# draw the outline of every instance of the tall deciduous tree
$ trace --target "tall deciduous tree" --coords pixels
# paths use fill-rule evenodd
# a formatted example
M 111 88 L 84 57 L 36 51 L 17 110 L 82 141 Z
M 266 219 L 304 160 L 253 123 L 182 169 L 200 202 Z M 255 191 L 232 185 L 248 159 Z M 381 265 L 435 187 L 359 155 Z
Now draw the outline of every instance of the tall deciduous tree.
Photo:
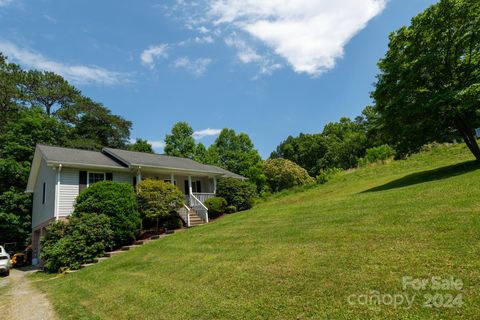
M 244 133 L 240 133 L 237 135 L 233 129 L 223 129 L 213 145 L 208 149 L 212 148 L 211 156 L 218 157 L 218 165 L 226 169 L 249 178 L 249 180 L 257 185 L 257 189 L 260 191 L 267 181 L 263 172 L 263 161 L 248 135 Z
M 402 155 L 417 151 L 423 144 L 444 139 L 447 136 L 457 133 L 461 136 L 476 159 L 480 162 L 480 151 L 474 135 L 474 128 L 479 125 L 480 101 L 480 2 L 468 0 L 442 0 L 414 18 L 409 27 L 403 27 L 390 35 L 390 40 L 387 54 L 379 63 L 380 72 L 373 96 L 385 130 L 397 151 Z
M 135 143 L 132 144 L 128 146 L 128 150 L 133 151 L 150 153 L 154 153 L 152 146 L 148 141 L 143 139 L 137 138 L 135 142 Z
M 165 141 L 165 146 L 164 150 L 167 155 L 189 158 L 193 158 L 195 153 L 195 142 L 193 136 L 193 130 L 189 124 L 185 122 L 178 122 L 172 127 L 171 134 L 166 134 Z
M 194 159 L 196 161 L 203 163 L 208 163 L 207 154 L 207 150 L 204 144 L 202 143 L 198 143 L 195 148 Z

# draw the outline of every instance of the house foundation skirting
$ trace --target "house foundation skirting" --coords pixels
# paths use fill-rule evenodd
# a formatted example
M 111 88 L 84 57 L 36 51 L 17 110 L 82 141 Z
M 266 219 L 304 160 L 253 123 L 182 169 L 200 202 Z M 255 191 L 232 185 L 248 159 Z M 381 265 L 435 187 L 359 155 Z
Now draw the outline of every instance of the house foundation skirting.
M 51 218 L 45 222 L 33 228 L 32 229 L 32 258 L 36 258 L 39 262 L 40 265 L 42 265 L 40 257 L 41 248 L 41 244 L 40 241 L 43 236 L 45 236 L 46 232 L 46 228 L 51 222 L 55 221 L 55 218 Z

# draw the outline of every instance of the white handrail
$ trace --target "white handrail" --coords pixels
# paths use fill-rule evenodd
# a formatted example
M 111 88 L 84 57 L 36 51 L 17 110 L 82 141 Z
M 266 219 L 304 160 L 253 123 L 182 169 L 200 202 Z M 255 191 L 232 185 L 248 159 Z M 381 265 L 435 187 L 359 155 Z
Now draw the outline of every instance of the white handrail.
M 190 194 L 191 198 L 191 206 L 193 207 L 197 206 L 201 207 L 202 210 L 194 210 L 196 211 L 198 215 L 203 215 L 201 211 L 204 211 L 204 215 L 203 220 L 207 223 L 209 222 L 208 215 L 208 209 L 194 194 Z M 193 203 L 196 202 L 196 204 Z
M 190 227 L 190 208 L 186 205 L 184 203 L 184 208 L 186 209 L 187 213 L 186 215 L 187 219 L 186 218 L 187 227 Z
M 188 228 L 190 225 L 190 218 L 189 214 L 190 212 L 190 208 L 186 205 L 184 203 L 183 207 L 179 208 L 177 211 L 181 218 L 186 222 Z

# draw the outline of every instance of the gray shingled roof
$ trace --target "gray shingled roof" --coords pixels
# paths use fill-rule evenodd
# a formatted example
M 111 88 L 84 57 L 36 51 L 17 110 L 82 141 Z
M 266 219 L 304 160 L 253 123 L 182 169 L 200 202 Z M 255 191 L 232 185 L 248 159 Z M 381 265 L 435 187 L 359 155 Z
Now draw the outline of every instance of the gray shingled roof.
M 227 177 L 239 179 L 246 179 L 246 178 L 242 176 L 219 167 L 211 165 L 204 165 L 211 168 L 214 170 L 217 170 L 218 172 L 223 174 L 223 177 Z
M 219 167 L 211 165 L 202 164 L 190 159 L 163 155 L 109 148 L 103 148 L 102 152 L 52 146 L 42 145 L 37 145 L 38 148 L 47 162 L 51 162 L 65 164 L 109 167 L 124 168 L 133 166 L 161 168 L 164 169 L 173 169 L 208 173 L 228 177 L 232 177 L 240 179 L 246 178 Z
M 229 171 L 215 166 L 202 164 L 190 159 L 185 158 L 139 152 L 108 148 L 103 148 L 103 151 L 108 153 L 130 166 L 136 166 L 153 167 L 173 169 L 197 171 L 216 174 L 224 176 L 233 177 L 241 179 L 245 179 L 245 178 Z
M 49 146 L 45 145 L 37 145 L 40 151 L 47 162 L 52 162 L 66 164 L 70 164 L 91 165 L 111 167 L 126 168 L 120 164 L 101 152 L 69 148 Z

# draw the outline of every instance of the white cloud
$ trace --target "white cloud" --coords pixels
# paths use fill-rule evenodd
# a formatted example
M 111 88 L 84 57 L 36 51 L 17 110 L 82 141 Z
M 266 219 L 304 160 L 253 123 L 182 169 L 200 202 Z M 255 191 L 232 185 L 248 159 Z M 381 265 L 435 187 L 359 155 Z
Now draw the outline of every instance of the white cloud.
M 97 66 L 77 65 L 71 65 L 49 59 L 45 57 L 41 54 L 30 49 L 22 48 L 11 42 L 0 40 L 0 51 L 7 56 L 10 61 L 13 61 L 30 68 L 54 72 L 62 76 L 72 82 L 79 84 L 93 84 L 112 85 L 130 81 L 127 74 L 111 71 Z
M 198 28 L 198 31 L 203 34 L 209 33 L 210 31 L 209 29 L 204 26 L 202 26 Z
M 235 48 L 237 51 L 237 57 L 241 62 L 246 64 L 251 63 L 257 63 L 260 68 L 260 74 L 266 75 L 270 75 L 276 70 L 282 67 L 280 64 L 276 63 L 271 59 L 263 55 L 261 55 L 256 51 L 254 47 L 250 46 L 247 42 L 238 37 L 237 33 L 233 33 L 230 37 L 225 38 L 225 43 L 229 46 Z
M 211 63 L 211 59 L 205 58 L 200 58 L 195 60 L 191 60 L 187 57 L 180 57 L 175 60 L 173 64 L 174 68 L 182 68 L 188 71 L 194 75 L 194 76 L 198 77 L 205 73 L 209 64 Z
M 148 68 L 153 69 L 155 66 L 155 60 L 156 60 L 160 58 L 167 58 L 168 56 L 168 44 L 160 44 L 155 46 L 151 46 L 147 49 L 146 49 L 141 53 L 140 58 L 143 65 L 150 67 Z
M 248 45 L 245 41 L 241 39 L 235 34 L 233 34 L 233 35 L 225 39 L 225 43 L 229 46 L 233 47 L 237 49 L 237 56 L 240 61 L 244 63 L 248 63 L 258 61 L 262 58 L 256 51 L 252 46 Z
M 198 130 L 200 131 L 195 131 L 193 134 L 194 139 L 201 139 L 208 136 L 215 136 L 219 134 L 223 130 L 219 129 L 215 129 L 207 128 L 208 129 Z
M 352 37 L 365 27 L 369 21 L 383 11 L 387 0 L 261 0 L 207 0 L 210 11 L 206 14 L 213 26 L 219 27 L 223 25 L 246 33 L 265 44 L 277 54 L 287 60 L 296 72 L 317 76 L 335 66 L 336 60 L 344 55 L 344 47 Z M 244 60 L 254 59 L 255 55 L 251 52 L 243 57 Z
M 165 147 L 165 142 L 162 140 L 148 140 L 148 143 L 150 143 L 154 149 L 161 149 Z
M 210 36 L 206 36 L 198 37 L 198 36 L 194 38 L 194 41 L 199 44 L 210 44 L 214 42 L 214 39 Z

